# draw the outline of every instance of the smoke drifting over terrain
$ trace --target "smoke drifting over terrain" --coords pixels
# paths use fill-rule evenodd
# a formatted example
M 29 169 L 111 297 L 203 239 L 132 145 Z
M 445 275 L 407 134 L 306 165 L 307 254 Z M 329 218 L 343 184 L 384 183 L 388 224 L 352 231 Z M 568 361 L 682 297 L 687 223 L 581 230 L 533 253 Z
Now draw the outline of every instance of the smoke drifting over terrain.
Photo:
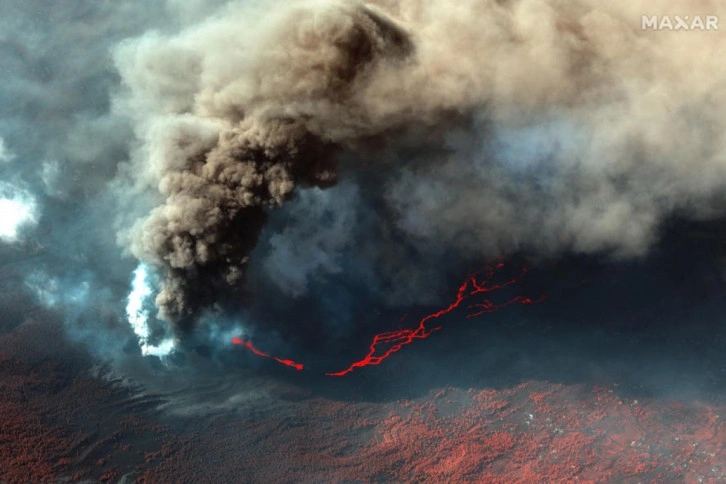
M 157 340 L 195 328 L 206 312 L 242 311 L 248 297 L 277 290 L 275 301 L 291 311 L 297 298 L 317 299 L 314 315 L 345 322 L 369 298 L 388 304 L 422 303 L 440 296 L 440 279 L 456 253 L 456 261 L 477 261 L 517 252 L 549 257 L 569 253 L 631 257 L 645 254 L 670 216 L 704 219 L 726 216 L 726 120 L 726 44 L 721 31 L 642 31 L 641 16 L 672 11 L 669 2 L 520 0 L 465 0 L 457 2 L 412 1 L 230 2 L 215 6 L 171 1 L 154 13 L 144 3 L 123 2 L 117 7 L 80 7 L 68 17 L 105 25 L 97 48 L 80 48 L 62 70 L 50 45 L 66 45 L 83 30 L 52 30 L 32 45 L 5 39 L 2 52 L 43 52 L 31 62 L 49 70 L 34 92 L 19 82 L 32 74 L 11 70 L 16 119 L 1 123 L 0 168 L 7 183 L 32 185 L 43 219 L 28 236 L 58 255 L 42 269 L 59 278 L 85 278 L 84 266 L 115 296 L 134 268 L 120 253 L 138 260 L 138 271 L 152 271 L 157 286 L 133 289 L 146 298 L 155 293 L 154 311 L 140 303 L 128 312 L 145 345 L 155 339 L 145 320 L 157 316 L 173 329 Z M 688 15 L 719 15 L 719 3 L 693 0 L 677 6 Z M 81 256 L 69 258 L 64 248 L 75 235 Z M 76 45 L 95 45 L 83 36 Z M 38 124 L 26 139 L 24 128 Z

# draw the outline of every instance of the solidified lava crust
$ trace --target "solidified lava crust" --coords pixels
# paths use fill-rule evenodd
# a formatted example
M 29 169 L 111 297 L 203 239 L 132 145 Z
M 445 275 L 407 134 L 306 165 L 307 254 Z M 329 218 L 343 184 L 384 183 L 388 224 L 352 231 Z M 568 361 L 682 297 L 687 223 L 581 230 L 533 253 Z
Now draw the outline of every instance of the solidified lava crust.
M 66 342 L 61 327 L 51 322 L 28 320 L 12 332 L 0 333 L 0 482 L 6 483 L 77 481 L 116 481 L 144 461 L 141 457 L 144 449 L 157 449 L 164 440 L 173 441 L 173 436 L 165 435 L 162 427 L 140 417 L 134 417 L 135 411 L 132 402 L 138 403 L 127 390 L 92 376 L 90 370 L 93 362 L 82 350 Z M 136 428 L 125 428 L 124 419 L 138 419 Z
M 439 388 L 417 398 L 365 401 L 317 395 L 310 389 L 255 374 L 229 375 L 227 381 L 242 382 L 247 386 L 230 390 L 213 382 L 193 405 L 146 393 L 140 394 L 89 375 L 90 360 L 71 347 L 59 346 L 60 334 L 48 332 L 48 326 L 27 322 L 11 332 L 0 334 L 0 482 L 115 481 L 158 482 L 249 482 L 338 481 L 515 482 L 721 482 L 726 480 L 726 435 L 722 420 L 726 407 L 698 401 L 678 401 L 659 398 L 627 399 L 618 387 L 529 381 L 503 388 Z
M 717 416 L 721 410 L 701 404 L 687 408 L 675 402 L 625 400 L 611 389 L 581 385 L 568 386 L 541 382 L 527 382 L 508 389 L 442 389 L 418 400 L 403 400 L 387 403 L 347 403 L 317 398 L 295 402 L 280 402 L 248 419 L 243 417 L 215 427 L 215 432 L 197 433 L 197 440 L 183 446 L 144 475 L 147 482 L 180 478 L 190 471 L 218 479 L 233 479 L 233 470 L 253 482 L 269 480 L 292 482 L 303 477 L 318 481 L 533 482 L 629 482 L 716 481 L 726 479 L 722 464 L 726 461 L 726 433 Z

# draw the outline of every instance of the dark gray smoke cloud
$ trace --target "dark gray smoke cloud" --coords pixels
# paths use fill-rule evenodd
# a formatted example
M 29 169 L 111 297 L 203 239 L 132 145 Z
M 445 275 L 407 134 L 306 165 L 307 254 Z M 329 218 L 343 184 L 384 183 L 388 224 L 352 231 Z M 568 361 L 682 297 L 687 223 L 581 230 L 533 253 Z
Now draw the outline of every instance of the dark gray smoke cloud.
M 274 288 L 287 299 L 286 310 L 307 298 L 326 299 L 320 317 L 352 321 L 359 305 L 375 300 L 391 305 L 427 302 L 439 294 L 439 280 L 452 260 L 464 262 L 520 251 L 536 254 L 589 253 L 625 257 L 644 255 L 658 238 L 662 223 L 675 214 L 700 219 L 725 215 L 726 147 L 723 112 L 726 102 L 723 31 L 642 31 L 641 15 L 671 14 L 671 2 L 517 0 L 465 0 L 461 2 L 311 1 L 287 2 L 171 2 L 151 8 L 138 2 L 77 2 L 44 15 L 45 2 L 4 5 L 1 54 L 6 58 L 2 99 L 5 115 L 0 123 L 0 170 L 18 200 L 32 195 L 35 212 L 27 220 L 23 242 L 48 255 L 28 280 L 40 295 L 54 285 L 88 288 L 86 300 L 106 300 L 111 317 L 126 318 L 119 307 L 135 264 L 148 271 L 149 279 L 139 278 L 147 302 L 126 310 L 135 322 L 158 316 L 176 331 L 192 329 L 205 313 L 245 306 L 247 292 L 259 297 Z M 678 4 L 685 15 L 719 15 L 724 8 L 717 2 L 693 1 Z

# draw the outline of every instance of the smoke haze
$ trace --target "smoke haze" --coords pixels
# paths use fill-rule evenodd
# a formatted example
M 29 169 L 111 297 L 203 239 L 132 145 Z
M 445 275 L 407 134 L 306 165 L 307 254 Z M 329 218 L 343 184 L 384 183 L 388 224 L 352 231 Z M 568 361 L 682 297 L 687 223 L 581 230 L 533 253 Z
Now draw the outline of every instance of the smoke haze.
M 26 211 L 25 223 L 0 228 L 1 239 L 23 253 L 43 253 L 41 261 L 17 269 L 41 300 L 62 310 L 78 334 L 92 334 L 98 304 L 116 339 L 123 333 L 124 305 L 135 266 L 153 273 L 153 287 L 138 292 L 153 300 L 134 305 L 145 343 L 178 336 L 215 321 L 245 319 L 243 326 L 265 325 L 245 311 L 256 304 L 278 305 L 278 320 L 302 307 L 338 332 L 355 324 L 362 307 L 374 302 L 388 306 L 429 303 L 441 296 L 441 287 L 452 266 L 520 252 L 536 258 L 588 253 L 624 259 L 646 255 L 672 216 L 701 220 L 726 216 L 726 142 L 723 112 L 726 105 L 726 46 L 720 32 L 641 31 L 641 15 L 670 12 L 669 2 L 521 1 L 469 0 L 458 2 L 376 1 L 216 2 L 171 2 L 155 7 L 132 1 L 116 3 L 76 2 L 29 26 L 47 7 L 41 1 L 21 6 L 5 1 L 0 52 L 6 64 L 0 137 L 1 210 Z M 694 1 L 678 4 L 689 15 L 719 15 L 719 3 Z M 23 210 L 6 204 L 25 199 Z

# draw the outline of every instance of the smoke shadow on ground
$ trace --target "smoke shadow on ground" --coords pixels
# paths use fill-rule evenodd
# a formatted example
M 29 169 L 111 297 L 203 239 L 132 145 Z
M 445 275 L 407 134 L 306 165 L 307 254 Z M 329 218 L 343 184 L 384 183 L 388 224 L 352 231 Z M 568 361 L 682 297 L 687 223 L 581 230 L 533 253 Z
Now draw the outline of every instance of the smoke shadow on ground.
M 306 386 L 315 393 L 335 399 L 376 402 L 419 397 L 441 387 L 476 388 L 507 388 L 530 379 L 569 384 L 578 383 L 614 385 L 623 396 L 634 398 L 657 397 L 723 400 L 726 380 L 726 360 L 723 355 L 726 333 L 720 317 L 726 309 L 726 284 L 723 278 L 723 223 L 689 223 L 673 222 L 662 242 L 649 257 L 641 260 L 613 262 L 589 257 L 571 257 L 548 263 L 541 261 L 519 286 L 519 292 L 528 295 L 547 294 L 546 300 L 537 305 L 512 307 L 474 319 L 448 319 L 444 330 L 406 347 L 378 366 L 361 368 L 343 378 L 295 374 L 276 368 L 268 369 L 270 375 Z M 345 352 L 353 361 L 366 353 L 370 339 L 362 338 L 358 343 L 346 342 Z
M 658 397 L 723 401 L 726 378 L 726 360 L 723 354 L 726 337 L 720 318 L 726 308 L 726 283 L 723 278 L 724 223 L 677 223 L 668 228 L 662 243 L 645 260 L 616 262 L 589 257 L 568 257 L 553 261 L 533 261 L 532 270 L 516 287 L 517 293 L 531 296 L 546 295 L 544 302 L 529 306 L 515 306 L 474 319 L 448 318 L 442 331 L 406 347 L 380 365 L 358 369 L 344 378 L 325 377 L 324 372 L 339 370 L 366 354 L 372 335 L 362 331 L 342 341 L 338 349 L 294 355 L 307 365 L 302 373 L 234 347 L 209 353 L 191 350 L 177 368 L 167 368 L 150 360 L 119 369 L 148 390 L 159 391 L 161 399 L 191 398 L 202 403 L 205 394 L 221 398 L 227 393 L 239 394 L 247 386 L 231 382 L 255 381 L 258 387 L 287 388 L 283 393 L 294 399 L 304 394 L 343 401 L 384 402 L 421 397 L 438 388 L 509 388 L 524 381 L 536 380 L 568 384 L 582 383 L 615 386 L 623 397 L 635 398 Z M 12 331 L 33 313 L 34 306 L 12 276 L 13 265 L 6 265 L 3 281 L 7 311 L 2 331 Z M 391 329 L 387 324 L 415 324 L 416 317 L 439 307 L 412 309 L 406 323 L 395 323 L 401 315 L 384 313 L 375 331 Z M 454 290 L 460 281 L 451 279 Z M 46 310 L 36 309 L 40 317 Z

